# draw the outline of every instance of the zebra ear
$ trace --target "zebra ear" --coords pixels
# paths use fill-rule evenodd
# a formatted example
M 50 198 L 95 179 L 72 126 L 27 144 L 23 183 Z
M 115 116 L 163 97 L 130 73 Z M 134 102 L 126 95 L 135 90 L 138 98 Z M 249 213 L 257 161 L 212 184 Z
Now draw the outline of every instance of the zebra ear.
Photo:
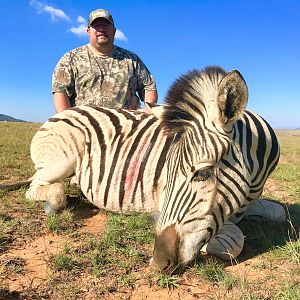
M 144 104 L 144 108 L 145 112 L 149 114 L 153 114 L 152 109 L 153 106 L 156 106 L 156 104 L 153 104 L 149 102 L 145 102 Z
M 162 105 L 155 104 L 147 102 L 145 102 L 145 107 L 144 109 L 146 113 L 151 114 L 155 116 L 160 119 L 164 110 L 164 106 Z
M 220 114 L 220 121 L 222 125 L 226 126 L 239 119 L 243 116 L 247 104 L 248 98 L 248 89 L 245 81 L 241 74 L 237 70 L 233 70 L 226 75 L 222 80 L 219 86 L 218 103 L 219 110 Z

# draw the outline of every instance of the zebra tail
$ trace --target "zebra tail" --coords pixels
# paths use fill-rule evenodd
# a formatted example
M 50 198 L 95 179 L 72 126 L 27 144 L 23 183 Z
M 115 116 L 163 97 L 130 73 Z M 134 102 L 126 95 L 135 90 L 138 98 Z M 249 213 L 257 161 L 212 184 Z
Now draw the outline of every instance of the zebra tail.
M 13 183 L 1 184 L 0 185 L 0 190 L 7 191 L 12 191 L 20 189 L 20 188 L 29 186 L 32 181 L 33 181 L 33 177 L 32 177 L 28 179 L 27 180 Z

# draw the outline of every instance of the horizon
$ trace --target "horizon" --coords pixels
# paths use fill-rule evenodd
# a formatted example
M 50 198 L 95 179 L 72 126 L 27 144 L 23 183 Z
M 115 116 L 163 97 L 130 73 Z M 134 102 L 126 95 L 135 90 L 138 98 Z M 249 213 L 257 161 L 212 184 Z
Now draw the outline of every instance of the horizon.
M 29 123 L 42 124 L 45 122 L 37 122 L 25 120 L 20 119 L 16 118 L 15 118 L 12 116 L 0 113 L 0 116 L 6 116 L 14 119 L 18 121 L 1 120 L 0 118 L 0 122 L 12 122 L 25 123 Z M 295 131 L 300 130 L 300 126 L 298 127 L 292 127 L 294 128 L 286 127 L 273 127 L 274 130 L 292 130 L 290 131 L 297 130 Z
M 52 71 L 63 54 L 88 42 L 86 31 L 87 21 L 90 11 L 102 7 L 112 13 L 117 29 L 115 44 L 136 53 L 144 62 L 156 80 L 159 97 L 158 103 L 162 104 L 168 89 L 175 79 L 192 69 L 201 69 L 208 65 L 218 65 L 229 71 L 236 68 L 244 77 L 249 89 L 249 99 L 247 109 L 254 111 L 264 117 L 273 128 L 295 129 L 300 127 L 300 98 L 300 76 L 298 70 L 300 66 L 299 54 L 300 50 L 300 0 L 277 0 L 255 1 L 237 0 L 231 1 L 219 0 L 201 1 L 167 0 L 162 3 L 156 0 L 135 2 L 129 1 L 101 1 L 100 6 L 98 1 L 90 1 L 86 3 L 77 0 L 57 1 L 41 1 L 33 0 L 13 1 L 3 0 L 0 14 L 3 25 L 1 29 L 3 41 L 0 50 L 1 63 L 0 92 L 0 113 L 25 121 L 43 123 L 55 113 L 52 101 L 51 86 Z M 14 17 L 12 21 L 12 10 Z

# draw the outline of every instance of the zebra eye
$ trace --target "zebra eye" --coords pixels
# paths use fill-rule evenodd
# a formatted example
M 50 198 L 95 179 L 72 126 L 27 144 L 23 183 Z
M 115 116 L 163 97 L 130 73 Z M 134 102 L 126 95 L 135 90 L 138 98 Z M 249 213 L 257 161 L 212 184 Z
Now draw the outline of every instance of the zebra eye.
M 213 167 L 210 166 L 196 171 L 193 176 L 192 179 L 192 181 L 196 181 L 197 182 L 201 181 L 205 181 L 209 179 L 213 176 Z

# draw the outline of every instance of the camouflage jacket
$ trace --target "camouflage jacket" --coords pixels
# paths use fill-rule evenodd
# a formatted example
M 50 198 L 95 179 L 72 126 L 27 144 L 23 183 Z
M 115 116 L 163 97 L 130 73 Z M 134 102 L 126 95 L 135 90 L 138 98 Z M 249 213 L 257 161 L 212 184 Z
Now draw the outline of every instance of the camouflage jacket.
M 135 109 L 140 107 L 140 99 L 137 94 L 143 95 L 144 90 L 156 90 L 155 80 L 150 73 L 139 57 L 133 53 L 120 47 L 116 46 L 112 57 L 98 55 L 91 47 L 89 43 L 66 53 L 59 61 L 53 73 L 52 80 L 52 93 L 58 92 L 62 92 L 69 96 L 71 106 L 80 105 L 87 105 L 91 104 L 113 108 L 124 108 Z

